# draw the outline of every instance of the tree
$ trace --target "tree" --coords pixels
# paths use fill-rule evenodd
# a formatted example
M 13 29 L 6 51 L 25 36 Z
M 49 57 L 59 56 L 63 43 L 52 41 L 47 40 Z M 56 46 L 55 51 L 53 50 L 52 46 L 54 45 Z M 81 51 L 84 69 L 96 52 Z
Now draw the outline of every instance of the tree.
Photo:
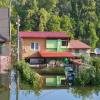
M 61 19 L 59 16 L 53 15 L 52 15 L 48 21 L 47 24 L 47 31 L 61 31 L 61 29 L 60 25 Z
M 39 8 L 45 8 L 48 12 L 52 12 L 56 6 L 58 0 L 38 0 L 39 4 Z
M 76 38 L 80 38 L 84 41 L 89 43 L 92 47 L 96 47 L 96 44 L 98 40 L 96 29 L 96 25 L 98 21 L 98 19 L 96 13 L 96 1 L 94 0 L 71 0 L 72 9 L 71 13 L 72 19 L 73 17 L 76 22 L 76 26 L 75 35 Z M 91 27 L 91 21 L 92 23 L 92 28 L 93 28 L 91 31 L 90 25 Z M 95 42 L 94 40 L 95 38 Z
M 70 0 L 58 0 L 58 2 L 56 6 L 56 11 L 58 11 L 59 15 L 60 16 L 61 16 L 65 15 L 70 16 L 71 7 L 71 3 Z
M 0 7 L 8 7 L 9 9 L 10 5 L 10 0 L 0 0 Z
M 73 28 L 74 24 L 74 22 L 70 17 L 66 16 L 62 16 L 61 19 L 61 27 L 62 31 L 67 32 L 65 33 L 69 34 L 72 38 L 74 34 L 73 35 L 74 32 L 74 28 L 73 30 L 74 26 Z
M 90 40 L 90 43 L 93 48 L 97 47 L 96 46 L 96 44 L 99 39 L 96 34 L 96 31 L 94 23 L 91 22 L 89 25 L 89 30 L 91 42 Z
M 45 31 L 46 27 L 46 24 L 50 16 L 50 14 L 43 8 L 41 8 L 39 12 L 40 14 L 40 18 L 39 27 L 39 31 Z

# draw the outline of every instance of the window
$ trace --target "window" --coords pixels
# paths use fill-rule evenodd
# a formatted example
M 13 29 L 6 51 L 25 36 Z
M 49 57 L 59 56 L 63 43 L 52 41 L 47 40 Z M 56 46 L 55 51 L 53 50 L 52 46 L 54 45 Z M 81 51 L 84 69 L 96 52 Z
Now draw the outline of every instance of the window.
M 39 49 L 39 44 L 35 42 L 33 43 L 31 43 L 31 49 L 35 50 L 33 51 L 38 51 Z
M 79 49 L 77 49 L 76 48 L 75 53 L 79 53 Z
M 34 58 L 30 58 L 30 63 L 31 65 L 38 64 L 43 64 L 44 63 L 44 59 L 40 58 L 42 59 Z
M 68 44 L 66 40 L 62 40 L 62 46 L 67 46 Z

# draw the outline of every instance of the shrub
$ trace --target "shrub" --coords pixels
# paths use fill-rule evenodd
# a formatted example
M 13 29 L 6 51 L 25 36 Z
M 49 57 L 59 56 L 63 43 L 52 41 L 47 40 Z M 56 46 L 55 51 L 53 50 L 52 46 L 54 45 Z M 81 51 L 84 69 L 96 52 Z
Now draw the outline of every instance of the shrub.
M 53 67 L 55 68 L 50 67 L 49 68 L 39 69 L 35 70 L 40 74 L 45 75 L 64 75 L 65 74 L 64 69 L 65 68 L 59 67 Z
M 19 71 L 21 78 L 24 82 L 26 82 L 32 86 L 32 87 L 35 91 L 39 91 L 40 90 L 42 86 L 42 81 L 43 83 L 41 76 L 35 72 L 35 71 L 30 69 L 29 64 L 24 61 L 21 61 L 17 62 L 14 66 L 17 70 L 18 71 Z M 41 83 L 41 84 L 40 85 L 40 83 Z
M 92 60 L 92 63 L 93 67 L 94 65 L 95 71 L 95 83 L 96 85 L 100 85 L 100 58 L 92 58 L 91 62 Z
M 90 67 L 85 66 L 82 68 L 80 72 L 78 77 L 76 77 L 74 82 L 76 83 L 74 84 L 83 85 L 81 86 L 90 85 L 100 85 L 100 58 L 92 58 L 91 61 L 91 65 L 87 65 Z

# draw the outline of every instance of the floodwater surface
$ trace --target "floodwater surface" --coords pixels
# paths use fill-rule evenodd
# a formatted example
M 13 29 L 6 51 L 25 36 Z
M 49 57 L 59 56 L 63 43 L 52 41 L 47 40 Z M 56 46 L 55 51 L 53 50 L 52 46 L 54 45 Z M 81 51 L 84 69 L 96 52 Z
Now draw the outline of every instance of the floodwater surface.
M 35 90 L 32 90 L 32 88 L 29 89 L 24 87 L 27 87 L 23 85 L 24 88 L 20 88 L 20 86 L 18 90 L 16 88 L 16 84 L 15 79 L 11 76 L 7 78 L 7 76 L 5 79 L 4 75 L 1 79 L 0 77 L 0 100 L 100 100 L 100 87 L 62 87 L 64 88 L 60 87 L 62 88 L 58 87 L 60 88 L 56 87 L 52 87 L 48 88 L 49 87 L 45 87 L 38 93 L 40 94 L 36 94 Z M 11 79 L 11 82 L 8 80 Z

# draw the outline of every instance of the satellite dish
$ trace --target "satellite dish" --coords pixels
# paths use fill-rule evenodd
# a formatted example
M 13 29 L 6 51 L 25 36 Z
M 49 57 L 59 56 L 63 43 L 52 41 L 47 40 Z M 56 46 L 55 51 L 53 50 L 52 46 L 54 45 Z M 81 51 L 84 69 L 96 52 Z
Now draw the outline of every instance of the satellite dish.
M 95 48 L 94 50 L 95 54 L 100 54 L 100 49 L 99 48 Z

